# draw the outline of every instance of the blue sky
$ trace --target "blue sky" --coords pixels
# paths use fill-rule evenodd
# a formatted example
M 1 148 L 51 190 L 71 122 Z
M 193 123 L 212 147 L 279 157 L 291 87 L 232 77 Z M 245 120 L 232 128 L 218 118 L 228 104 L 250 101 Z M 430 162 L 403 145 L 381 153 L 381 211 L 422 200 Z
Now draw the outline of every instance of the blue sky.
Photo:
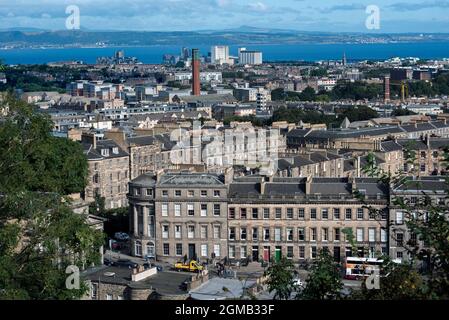
M 337 0 L 184 0 L 0 0 L 0 29 L 22 27 L 52 29 L 64 29 L 66 17 L 65 9 L 69 5 L 78 5 L 81 13 L 81 28 L 95 30 L 146 30 L 159 31 L 221 29 L 236 28 L 242 25 L 310 31 L 328 31 L 373 32 L 365 28 L 365 21 L 368 16 L 365 11 L 367 5 L 377 5 L 380 9 L 380 29 L 374 32 L 449 32 L 449 0 Z

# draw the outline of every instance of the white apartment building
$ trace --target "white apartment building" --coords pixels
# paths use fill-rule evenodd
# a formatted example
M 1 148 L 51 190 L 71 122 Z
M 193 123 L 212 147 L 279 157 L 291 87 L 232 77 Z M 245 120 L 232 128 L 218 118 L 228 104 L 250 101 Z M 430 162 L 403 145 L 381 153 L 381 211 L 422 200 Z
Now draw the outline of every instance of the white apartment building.
M 211 49 L 211 62 L 214 64 L 221 64 L 219 65 L 226 64 L 232 64 L 233 60 L 230 59 L 229 54 L 229 47 L 227 46 L 212 46 Z
M 262 56 L 262 52 L 260 51 L 250 51 L 245 49 L 247 48 L 240 48 L 239 51 L 239 64 L 248 65 L 257 65 L 262 64 L 263 61 Z

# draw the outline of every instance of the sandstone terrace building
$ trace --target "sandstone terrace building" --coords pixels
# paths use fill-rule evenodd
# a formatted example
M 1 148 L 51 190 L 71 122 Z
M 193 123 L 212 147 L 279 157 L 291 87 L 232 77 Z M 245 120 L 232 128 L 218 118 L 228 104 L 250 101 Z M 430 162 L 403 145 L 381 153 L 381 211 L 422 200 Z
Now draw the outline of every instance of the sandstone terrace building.
M 388 206 L 388 188 L 374 179 L 360 178 L 353 179 L 335 178 L 284 178 L 242 177 L 230 182 L 231 173 L 224 176 L 208 174 L 169 173 L 158 176 L 146 174 L 130 182 L 129 200 L 131 205 L 130 225 L 133 235 L 132 239 L 133 254 L 137 256 L 155 255 L 158 260 L 172 262 L 183 259 L 185 255 L 189 258 L 197 258 L 201 261 L 227 257 L 232 260 L 248 258 L 254 261 L 277 259 L 282 255 L 295 261 L 308 261 L 316 258 L 320 249 L 327 249 L 334 254 L 335 260 L 340 261 L 346 256 L 357 254 L 365 256 L 388 252 L 388 211 L 379 219 L 370 216 L 363 202 L 352 194 L 356 189 L 365 194 L 365 201 L 380 210 Z M 351 228 L 357 241 L 357 252 L 353 252 L 343 233 L 343 228 Z
M 175 262 L 186 256 L 191 259 L 198 258 L 205 259 L 210 258 L 213 254 L 218 258 L 227 257 L 227 188 L 223 176 L 212 174 L 190 173 L 168 173 L 157 176 L 148 173 L 139 177 L 131 182 L 129 195 L 130 209 L 130 228 L 132 235 L 132 250 L 134 255 L 143 257 L 148 256 L 166 261 Z

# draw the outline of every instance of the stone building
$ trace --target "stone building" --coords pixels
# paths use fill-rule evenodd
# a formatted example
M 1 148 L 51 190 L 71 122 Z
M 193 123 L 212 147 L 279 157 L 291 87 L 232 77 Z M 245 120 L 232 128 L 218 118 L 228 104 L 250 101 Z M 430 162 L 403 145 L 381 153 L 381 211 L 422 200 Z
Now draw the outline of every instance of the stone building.
M 449 189 L 446 178 L 441 176 L 433 176 L 431 177 L 425 177 L 409 178 L 393 186 L 391 192 L 391 200 L 399 198 L 404 200 L 407 205 L 407 209 L 400 207 L 392 202 L 390 208 L 390 224 L 389 229 L 390 257 L 403 261 L 409 260 L 409 256 L 407 252 L 406 247 L 410 248 L 416 244 L 421 247 L 426 244 L 414 234 L 409 231 L 406 224 L 409 219 L 425 219 L 428 214 L 426 207 L 432 206 L 439 206 L 447 208 L 448 204 L 448 200 L 447 196 Z M 427 196 L 431 203 L 424 202 Z
M 228 201 L 228 221 L 229 237 L 228 244 L 229 258 L 235 259 L 249 258 L 254 261 L 278 259 L 283 256 L 296 261 L 312 260 L 317 257 L 320 249 L 328 249 L 333 255 L 336 261 L 342 261 L 343 257 L 352 255 L 373 256 L 387 252 L 387 227 L 388 211 L 384 210 L 388 204 L 388 187 L 378 183 L 376 179 L 360 178 L 353 179 L 335 178 L 271 178 L 267 182 L 266 178 L 238 178 L 230 185 Z M 347 240 L 344 232 L 346 228 L 351 228 L 356 241 L 357 252 L 353 252 L 351 244 Z M 370 204 L 375 208 L 383 210 L 382 219 L 371 216 L 364 205 Z M 354 190 L 358 190 L 365 195 L 365 204 L 353 195 Z
M 194 276 L 185 273 L 159 272 L 156 267 L 148 269 L 144 269 L 141 265 L 136 269 L 131 269 L 111 266 L 88 270 L 82 274 L 82 278 L 88 285 L 90 290 L 82 300 L 186 300 L 189 296 L 188 291 L 196 285 L 196 282 L 202 282 L 207 281 L 208 276 L 198 275 Z
M 171 173 L 155 176 L 148 173 L 133 180 L 130 184 L 129 200 L 130 204 L 130 223 L 132 238 L 133 255 L 143 257 L 148 256 L 171 262 L 182 260 L 186 256 L 190 259 L 208 260 L 215 257 L 220 258 L 227 256 L 227 189 L 223 176 L 213 174 L 191 173 L 184 173 Z
M 406 139 L 398 140 L 397 143 L 402 146 L 403 151 L 408 150 L 413 151 L 415 160 L 413 164 L 408 164 L 404 161 L 402 170 L 412 173 L 418 176 L 441 175 L 447 175 L 447 163 L 445 160 L 445 151 L 449 146 L 449 138 L 443 138 L 426 136 L 419 139 Z
M 117 208 L 127 206 L 127 196 L 129 177 L 129 156 L 127 152 L 122 149 L 119 145 L 112 140 L 97 140 L 94 134 L 90 135 L 84 134 L 82 137 L 82 142 L 83 148 L 88 160 L 88 183 L 85 192 L 85 199 L 90 202 L 94 201 L 96 194 L 105 198 L 105 205 L 106 209 Z
M 256 261 L 278 259 L 283 255 L 297 262 L 314 259 L 321 248 L 327 248 L 334 254 L 335 260 L 340 261 L 347 255 L 373 256 L 387 252 L 388 186 L 378 183 L 376 179 L 360 178 L 268 178 L 256 176 L 231 179 L 229 172 L 225 177 L 212 174 L 188 173 L 168 173 L 157 175 L 145 174 L 130 182 L 129 202 L 131 206 L 130 225 L 132 236 L 133 256 L 150 256 L 163 261 L 172 262 L 188 258 L 203 261 L 213 258 L 243 259 L 248 258 Z M 347 228 L 351 229 L 356 239 L 357 252 L 353 252 L 353 246 L 346 241 L 345 234 Z M 367 203 L 382 211 L 382 218 L 371 216 L 365 207 Z M 365 195 L 364 202 L 353 195 L 356 190 Z
M 278 161 L 277 176 L 284 177 L 304 177 L 308 176 L 321 177 L 345 177 L 344 168 L 344 158 L 341 156 L 324 150 L 320 152 L 310 152 L 302 154 L 287 154 L 281 155 Z

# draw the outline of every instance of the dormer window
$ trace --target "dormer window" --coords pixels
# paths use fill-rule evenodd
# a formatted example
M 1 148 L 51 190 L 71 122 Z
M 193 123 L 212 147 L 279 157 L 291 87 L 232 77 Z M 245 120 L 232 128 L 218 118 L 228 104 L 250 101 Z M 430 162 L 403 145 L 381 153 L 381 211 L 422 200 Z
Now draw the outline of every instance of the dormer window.
M 118 147 L 113 147 L 113 149 L 112 149 L 114 154 L 118 154 L 119 152 Z
M 109 149 L 101 149 L 101 155 L 107 157 L 109 156 Z

